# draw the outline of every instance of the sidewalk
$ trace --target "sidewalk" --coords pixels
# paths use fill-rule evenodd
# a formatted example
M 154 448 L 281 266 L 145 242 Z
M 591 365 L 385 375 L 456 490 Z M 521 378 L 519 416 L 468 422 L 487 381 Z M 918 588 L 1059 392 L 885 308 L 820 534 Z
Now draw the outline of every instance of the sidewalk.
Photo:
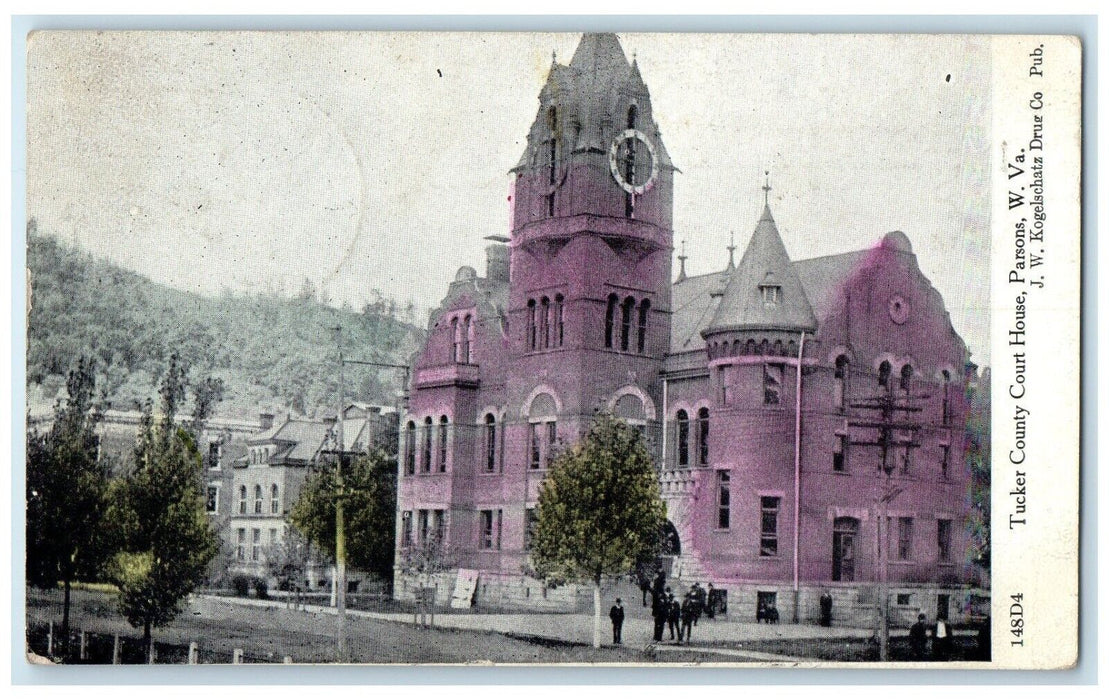
M 434 617 L 435 626 L 439 628 L 498 632 L 503 634 L 526 635 L 561 641 L 588 644 L 592 644 L 593 616 L 580 613 L 545 613 L 519 613 L 436 613 Z M 873 634 L 873 630 L 841 627 L 823 627 L 807 624 L 779 624 L 775 625 L 702 618 L 692 632 L 692 643 L 699 646 L 716 644 L 727 645 L 751 641 L 844 638 L 867 639 Z M 632 618 L 625 621 L 623 635 L 625 645 L 635 647 L 652 643 L 652 621 Z M 365 618 L 412 624 L 414 620 L 413 613 L 380 612 L 348 610 L 347 614 L 353 618 Z M 219 598 L 223 602 L 262 607 L 285 607 L 285 602 L 250 599 Z M 334 608 L 309 604 L 304 608 L 307 612 L 333 614 Z M 606 616 L 602 621 L 602 641 L 611 640 L 611 626 Z M 664 634 L 664 647 L 669 643 L 669 631 Z

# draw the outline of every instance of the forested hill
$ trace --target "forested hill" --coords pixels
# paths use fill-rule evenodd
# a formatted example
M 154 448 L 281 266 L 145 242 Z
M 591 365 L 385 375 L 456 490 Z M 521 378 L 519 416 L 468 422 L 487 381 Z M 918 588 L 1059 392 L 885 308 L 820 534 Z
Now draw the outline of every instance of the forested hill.
M 225 380 L 225 395 L 217 414 L 249 416 L 260 406 L 311 414 L 321 406 L 334 404 L 338 382 L 334 327 L 341 326 L 348 358 L 404 364 L 425 333 L 413 323 L 413 308 L 398 309 L 396 303 L 381 297 L 361 310 L 332 308 L 303 293 L 294 299 L 273 295 L 226 294 L 214 299 L 170 288 L 74 249 L 54 239 L 28 231 L 27 260 L 32 290 L 27 363 L 28 401 L 34 406 L 49 405 L 64 383 L 65 375 L 81 354 L 95 356 L 101 383 L 109 388 L 112 408 L 129 409 L 151 395 L 169 356 L 175 351 L 190 368 L 190 377 L 215 376 Z M 344 392 L 350 399 L 393 404 L 400 379 L 396 371 L 347 366 Z

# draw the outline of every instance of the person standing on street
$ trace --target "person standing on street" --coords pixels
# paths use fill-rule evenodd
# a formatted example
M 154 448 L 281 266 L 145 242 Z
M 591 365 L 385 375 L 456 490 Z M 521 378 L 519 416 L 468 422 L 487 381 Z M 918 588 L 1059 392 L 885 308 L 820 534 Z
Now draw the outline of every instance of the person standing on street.
M 625 615 L 621 599 L 617 597 L 615 603 L 610 610 L 609 616 L 612 623 L 613 633 L 613 644 L 617 645 L 622 644 L 622 627 Z
M 679 629 L 679 641 L 685 641 L 687 642 L 691 640 L 691 631 L 696 619 L 696 604 L 691 594 L 687 593 L 680 608 L 681 622 L 681 626 Z
M 673 593 L 670 593 L 668 600 L 668 615 L 667 619 L 668 623 L 671 641 L 675 640 L 678 627 L 680 623 L 681 607 L 679 603 L 675 600 Z
M 652 599 L 652 615 L 654 622 L 653 640 L 656 642 L 661 642 L 663 633 L 669 613 L 669 602 L 661 592 L 654 592 Z
M 927 641 L 927 634 L 925 622 L 926 617 L 922 612 L 918 616 L 918 620 L 910 629 L 909 635 L 911 656 L 913 660 L 923 660 L 924 658 Z

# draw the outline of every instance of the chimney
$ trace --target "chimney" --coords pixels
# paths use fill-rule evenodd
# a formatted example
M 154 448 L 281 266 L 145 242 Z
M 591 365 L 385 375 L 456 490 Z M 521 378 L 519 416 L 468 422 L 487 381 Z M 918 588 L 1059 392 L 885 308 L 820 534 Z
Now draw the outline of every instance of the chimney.
M 261 430 L 267 430 L 273 427 L 275 415 L 273 413 L 266 411 L 262 411 L 259 415 L 259 425 Z
M 499 243 L 486 247 L 486 256 L 487 260 L 486 275 L 486 279 L 508 282 L 509 278 L 509 252 L 507 246 Z

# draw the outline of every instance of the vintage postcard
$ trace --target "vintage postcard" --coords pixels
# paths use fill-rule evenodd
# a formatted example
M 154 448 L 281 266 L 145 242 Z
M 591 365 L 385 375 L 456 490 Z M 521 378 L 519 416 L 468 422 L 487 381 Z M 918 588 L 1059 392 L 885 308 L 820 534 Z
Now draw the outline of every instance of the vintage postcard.
M 1070 668 L 1077 660 L 1081 45 L 1075 37 L 962 35 L 40 31 L 27 38 L 27 204 L 26 515 L 26 654 L 32 664 L 430 663 L 829 666 L 1031 669 Z

